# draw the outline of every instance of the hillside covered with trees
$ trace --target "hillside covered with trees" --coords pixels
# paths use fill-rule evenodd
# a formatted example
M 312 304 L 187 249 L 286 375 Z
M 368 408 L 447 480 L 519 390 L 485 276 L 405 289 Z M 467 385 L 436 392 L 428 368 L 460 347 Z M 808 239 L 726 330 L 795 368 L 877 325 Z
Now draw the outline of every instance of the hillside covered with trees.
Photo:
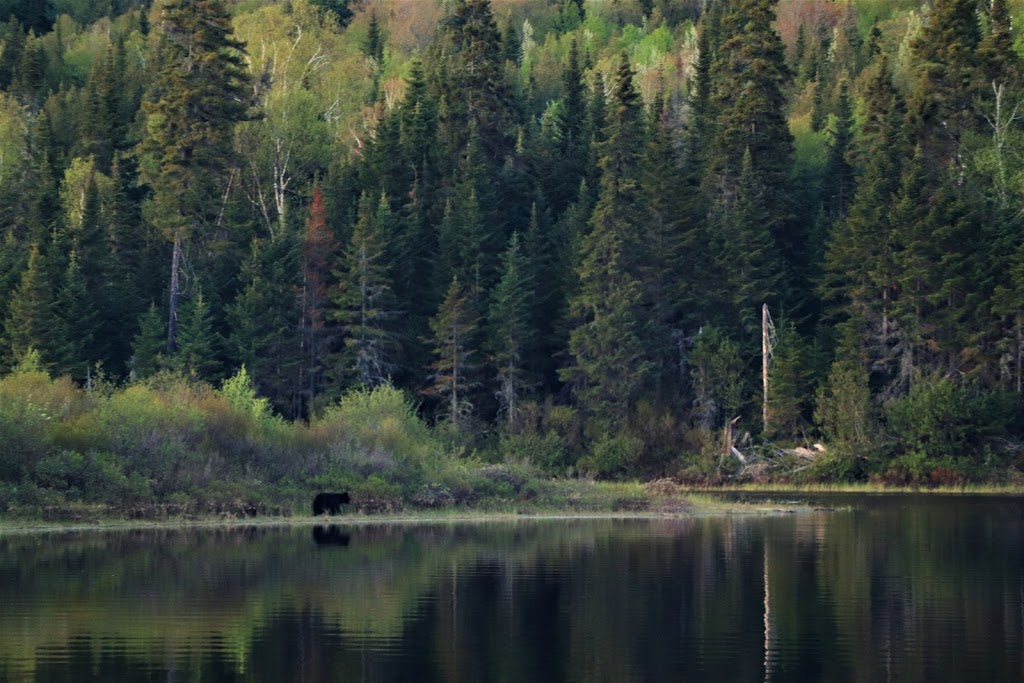
M 0 292 L 0 507 L 57 495 L 168 500 L 225 481 L 302 489 L 312 482 L 391 491 L 453 491 L 432 482 L 472 463 L 507 463 L 489 475 L 492 485 L 517 467 L 547 474 L 719 481 L 733 476 L 901 483 L 1019 482 L 1024 464 L 1024 63 L 1014 27 L 1017 0 L 0 0 Z

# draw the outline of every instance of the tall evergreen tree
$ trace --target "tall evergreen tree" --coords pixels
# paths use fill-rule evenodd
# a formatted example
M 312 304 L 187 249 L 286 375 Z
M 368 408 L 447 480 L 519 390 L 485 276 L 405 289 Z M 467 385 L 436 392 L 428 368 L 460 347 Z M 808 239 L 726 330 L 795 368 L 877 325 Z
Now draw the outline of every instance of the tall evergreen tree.
M 4 341 L 6 361 L 9 366 L 15 365 L 31 350 L 36 350 L 47 364 L 53 361 L 51 345 L 52 334 L 55 327 L 55 318 L 53 310 L 53 296 L 50 284 L 46 277 L 46 268 L 38 246 L 31 245 L 27 265 L 17 289 L 12 293 L 7 309 L 7 316 L 4 326 Z
M 145 313 L 141 316 L 138 323 L 138 331 L 134 337 L 132 343 L 131 376 L 134 381 L 143 380 L 155 374 L 163 367 L 165 360 L 164 352 L 166 348 L 166 341 L 165 320 L 154 304 L 151 304 Z
M 979 126 L 974 100 L 980 95 L 977 50 L 981 41 L 980 29 L 976 13 L 978 4 L 976 0 L 936 0 L 928 16 L 928 21 L 912 44 L 919 66 L 909 104 L 909 124 L 917 143 L 922 145 L 925 159 L 933 170 L 939 170 L 951 161 L 963 166 L 960 147 L 963 137 Z
M 510 430 L 515 430 L 518 424 L 520 405 L 524 392 L 530 387 L 529 373 L 526 365 L 532 339 L 536 336 L 530 326 L 529 312 L 530 296 L 533 286 L 530 276 L 529 264 L 522 250 L 517 232 L 513 234 L 508 247 L 502 257 L 502 275 L 493 293 L 488 313 L 488 332 L 490 359 L 496 370 L 497 376 L 496 395 L 499 401 L 499 412 L 503 415 Z
M 336 275 L 340 282 L 334 296 L 335 314 L 344 336 L 344 350 L 340 355 L 336 374 L 350 383 L 370 388 L 389 382 L 397 368 L 400 347 L 395 329 L 398 313 L 394 308 L 392 282 L 386 258 L 385 242 L 380 234 L 370 198 L 364 193 L 360 200 L 359 215 L 349 244 Z
M 169 360 L 171 368 L 183 374 L 189 374 L 209 382 L 217 379 L 222 366 L 218 356 L 219 337 L 214 330 L 214 317 L 209 304 L 203 293 L 202 289 L 198 289 L 193 295 L 187 299 L 182 309 L 182 322 L 177 353 Z
M 423 394 L 440 399 L 442 412 L 456 429 L 464 427 L 474 409 L 471 397 L 479 382 L 478 377 L 480 362 L 477 356 L 476 339 L 478 332 L 479 318 L 469 297 L 457 279 L 453 278 L 438 312 L 430 321 L 430 326 L 435 359 L 431 367 L 432 371 L 427 388 L 423 390 Z
M 298 299 L 300 314 L 300 341 L 302 353 L 298 384 L 306 402 L 312 402 L 317 395 L 324 372 L 328 352 L 334 335 L 328 324 L 328 311 L 330 303 L 331 270 L 336 257 L 337 247 L 332 233 L 327 224 L 323 195 L 318 185 L 314 185 L 312 198 L 303 243 L 302 283 Z
M 249 79 L 244 60 L 244 45 L 233 38 L 230 16 L 222 0 L 161 0 L 156 29 L 159 38 L 157 59 L 160 66 L 144 107 L 147 118 L 147 132 L 141 148 L 148 160 L 144 168 L 145 178 L 154 189 L 157 221 L 173 245 L 169 290 L 168 354 L 177 351 L 177 323 L 183 253 L 190 242 L 201 236 L 204 221 L 213 211 L 213 200 L 219 189 L 216 179 L 232 156 L 232 126 L 247 117 L 248 109 L 246 86 Z
M 99 313 L 94 304 L 79 262 L 77 252 L 71 251 L 67 271 L 55 298 L 54 307 L 57 328 L 53 330 L 53 357 L 55 361 L 54 370 L 59 374 L 67 374 L 79 381 L 85 381 L 91 365 L 103 359 L 94 355 L 97 346 L 106 340 L 98 339 L 103 331 L 100 324 Z

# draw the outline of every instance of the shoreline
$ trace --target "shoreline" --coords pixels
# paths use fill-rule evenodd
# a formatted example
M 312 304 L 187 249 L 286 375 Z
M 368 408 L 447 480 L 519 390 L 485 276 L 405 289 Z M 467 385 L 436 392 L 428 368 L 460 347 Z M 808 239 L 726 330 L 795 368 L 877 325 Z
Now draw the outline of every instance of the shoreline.
M 205 529 L 253 527 L 311 527 L 329 525 L 358 526 L 396 524 L 439 524 L 606 519 L 688 519 L 718 516 L 761 516 L 841 510 L 846 508 L 813 506 L 803 501 L 764 500 L 760 501 L 729 500 L 723 497 L 732 494 L 776 495 L 899 496 L 937 496 L 1024 497 L 1024 486 L 997 486 L 987 485 L 927 488 L 903 487 L 885 487 L 869 484 L 816 485 L 739 484 L 732 486 L 680 488 L 678 495 L 652 497 L 650 510 L 602 509 L 584 510 L 554 507 L 524 508 L 519 510 L 474 508 L 451 508 L 434 511 L 422 510 L 382 513 L 350 512 L 329 517 L 304 514 L 260 515 L 251 517 L 209 516 L 187 516 L 150 519 L 135 519 L 113 516 L 77 521 L 47 520 L 29 517 L 0 517 L 0 536 L 19 534 L 70 533 L 92 531 L 119 531 L 174 529 Z
M 724 516 L 770 516 L 821 511 L 801 503 L 790 504 L 777 502 L 755 503 L 722 501 L 710 504 L 702 503 L 685 510 L 607 511 L 540 510 L 533 512 L 519 512 L 472 510 L 455 510 L 432 513 L 416 512 L 373 515 L 354 513 L 326 517 L 300 516 L 261 516 L 249 518 L 227 518 L 215 517 L 199 519 L 173 518 L 154 520 L 133 520 L 113 518 L 76 523 L 0 517 L 0 538 L 9 535 L 118 531 L 188 529 L 218 529 L 264 527 L 294 528 L 298 527 L 341 526 L 469 524 L 500 522 L 565 521 L 586 520 L 680 520 Z

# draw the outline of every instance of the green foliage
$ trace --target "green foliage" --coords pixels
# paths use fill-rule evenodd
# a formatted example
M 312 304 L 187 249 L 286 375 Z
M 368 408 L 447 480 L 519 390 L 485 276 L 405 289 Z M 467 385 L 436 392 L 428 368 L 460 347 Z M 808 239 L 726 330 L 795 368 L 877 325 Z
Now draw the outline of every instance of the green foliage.
M 268 399 L 258 397 L 250 376 L 243 365 L 236 374 L 224 381 L 221 388 L 221 393 L 231 406 L 237 410 L 249 414 L 258 421 L 270 416 Z
M 636 466 L 643 452 L 643 442 L 639 437 L 629 434 L 616 434 L 603 437 L 592 444 L 589 453 L 578 461 L 578 467 L 582 472 L 602 478 L 613 478 L 626 472 Z
M 233 496 L 334 485 L 389 500 L 468 501 L 522 494 L 509 480 L 484 474 L 478 459 L 531 463 L 551 475 L 583 470 L 598 477 L 678 475 L 715 481 L 724 420 L 753 418 L 761 303 L 795 324 L 782 328 L 774 361 L 768 432 L 779 443 L 821 439 L 829 449 L 802 473 L 813 479 L 881 477 L 922 483 L 1002 469 L 1023 433 L 1017 421 L 988 425 L 974 404 L 1019 390 L 1024 376 L 1024 252 L 1019 245 L 1022 187 L 1021 59 L 1012 27 L 1020 2 L 960 0 L 782 4 L 774 0 L 452 1 L 370 4 L 336 0 L 164 0 L 147 12 L 137 2 L 0 0 L 0 74 L 0 367 L 28 376 L 27 362 L 92 388 L 78 414 L 44 425 L 21 398 L 0 409 L 25 464 L 6 456 L 3 477 L 26 505 L 61 499 L 63 486 L 78 501 Z M 448 418 L 422 437 L 464 456 L 427 475 L 415 457 L 360 488 L 375 457 L 322 442 L 317 418 L 352 386 L 387 386 L 430 397 L 420 413 Z M 965 425 L 925 438 L 905 425 L 914 410 L 954 417 L 934 406 L 963 399 Z M 943 377 L 962 395 L 919 397 L 921 377 Z M 216 391 L 205 384 L 245 367 Z M 324 466 L 330 453 L 359 467 Z
M 441 449 L 423 421 L 416 414 L 415 408 L 403 392 L 388 384 L 371 389 L 359 389 L 346 394 L 337 405 L 328 409 L 310 424 L 311 437 L 318 445 L 314 474 L 348 473 L 359 478 L 377 476 L 389 481 L 402 484 L 421 481 L 427 472 L 436 472 L 442 463 Z
M 819 391 L 816 404 L 815 420 L 821 430 L 830 448 L 846 456 L 867 457 L 872 455 L 877 427 L 871 402 L 867 374 L 862 364 L 853 359 L 841 359 L 833 363 L 826 383 Z
M 743 378 L 744 365 L 737 345 L 716 328 L 710 326 L 701 329 L 697 337 L 689 360 L 694 391 L 694 401 L 695 415 L 698 425 L 706 429 L 717 429 L 722 420 L 730 420 L 739 413 L 744 403 L 745 384 Z
M 978 462 L 983 458 L 985 446 L 993 439 L 1004 436 L 1013 416 L 1015 397 L 1001 394 L 978 394 L 968 387 L 943 377 L 929 376 L 915 382 L 909 394 L 894 401 L 886 407 L 886 420 L 896 440 L 895 453 L 906 455 L 913 454 L 922 460 L 931 461 L 970 458 Z

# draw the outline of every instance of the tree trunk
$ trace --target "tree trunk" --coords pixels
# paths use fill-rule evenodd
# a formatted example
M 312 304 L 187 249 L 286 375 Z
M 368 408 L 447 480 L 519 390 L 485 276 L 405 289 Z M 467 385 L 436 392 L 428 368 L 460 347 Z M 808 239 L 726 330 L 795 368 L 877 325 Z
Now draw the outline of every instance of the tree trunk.
M 175 236 L 173 244 L 169 300 L 169 311 L 167 345 L 167 356 L 173 355 L 176 350 L 177 318 L 178 303 L 180 296 L 180 274 L 182 253 L 181 236 Z

